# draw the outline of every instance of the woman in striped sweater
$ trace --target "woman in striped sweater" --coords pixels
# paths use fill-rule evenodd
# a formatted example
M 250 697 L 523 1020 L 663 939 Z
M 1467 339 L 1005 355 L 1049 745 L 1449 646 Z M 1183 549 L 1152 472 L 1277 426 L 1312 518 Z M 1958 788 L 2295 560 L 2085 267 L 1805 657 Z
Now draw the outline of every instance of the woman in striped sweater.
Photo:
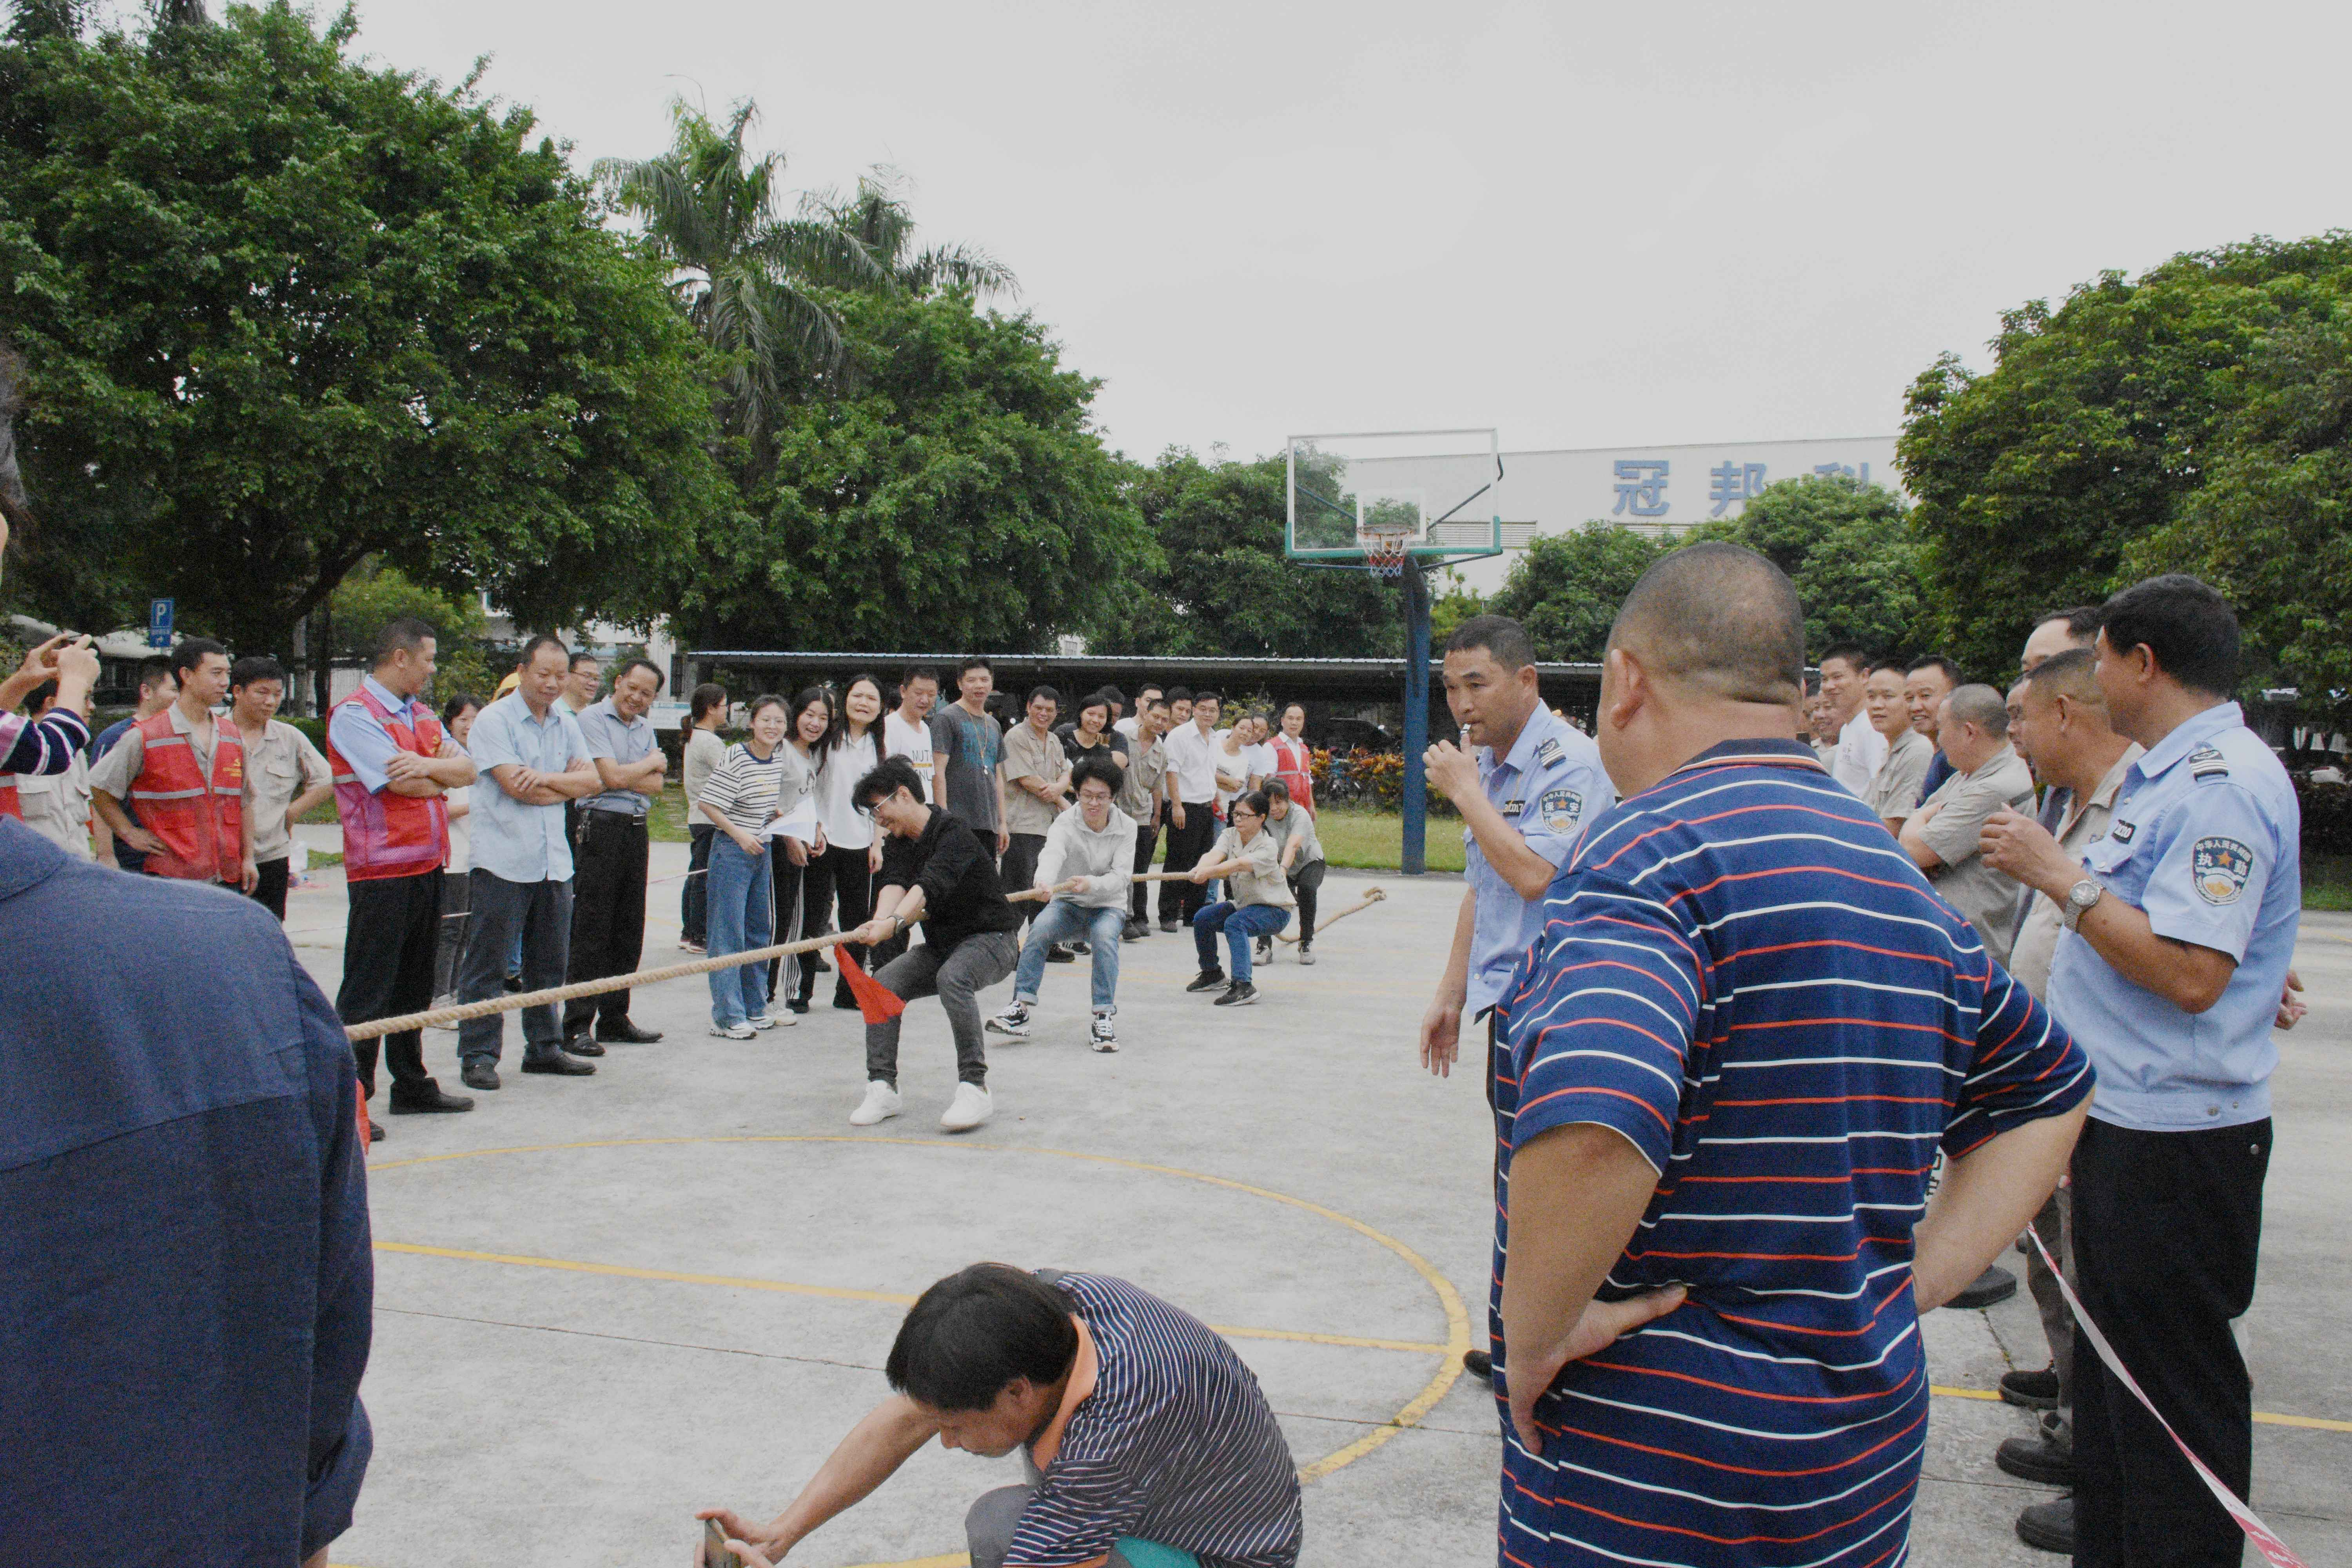
M 708 951 L 719 957 L 770 945 L 773 933 L 772 841 L 762 835 L 767 824 L 778 815 L 787 721 L 784 699 L 766 694 L 752 703 L 748 740 L 730 746 L 702 787 L 695 808 L 718 828 L 708 869 Z M 711 972 L 712 1036 L 750 1040 L 756 1031 L 794 1021 L 790 1015 L 772 1016 L 767 1005 L 768 965 L 756 963 Z

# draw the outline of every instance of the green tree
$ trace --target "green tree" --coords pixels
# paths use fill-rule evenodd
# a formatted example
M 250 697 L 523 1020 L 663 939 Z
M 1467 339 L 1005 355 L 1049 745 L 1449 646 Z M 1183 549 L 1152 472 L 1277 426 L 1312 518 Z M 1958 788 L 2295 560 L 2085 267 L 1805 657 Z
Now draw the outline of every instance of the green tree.
M 1018 282 L 1010 269 L 982 248 L 963 244 L 916 246 L 916 225 L 905 194 L 908 183 L 901 174 L 886 166 L 878 166 L 860 178 L 854 193 L 845 198 L 830 191 L 809 194 L 802 202 L 803 216 L 820 218 L 851 236 L 898 288 L 921 297 L 950 289 L 965 289 L 979 298 L 1019 295 Z
M 1124 612 L 1155 560 L 1150 535 L 1125 488 L 1125 466 L 1105 450 L 1088 418 L 1097 383 L 1060 366 L 1057 352 L 1034 320 L 979 312 L 962 292 L 920 299 L 898 293 L 834 297 L 852 373 L 839 395 L 785 405 L 773 433 L 773 472 L 758 491 L 754 516 L 713 537 L 702 559 L 673 584 L 677 629 L 701 647 L 1040 650 L 1063 633 L 1086 632 Z
M 1925 543 L 1924 579 L 1949 653 L 1972 668 L 1998 668 L 2011 660 L 2036 612 L 2109 593 L 2134 541 L 2167 524 L 2226 456 L 2228 422 L 2247 394 L 2246 364 L 2267 336 L 2302 317 L 2327 312 L 2347 293 L 2352 232 L 2294 241 L 2259 240 L 2173 258 L 2133 281 L 2114 271 L 2076 288 L 2057 310 L 2038 300 L 2004 314 L 1992 371 L 1978 375 L 1947 353 L 1912 384 L 1898 455 L 1907 489 L 1919 501 L 1913 524 Z
M 436 628 L 436 672 L 430 699 L 437 702 L 464 690 L 487 697 L 495 682 L 486 637 L 486 619 L 477 596 L 442 593 L 411 579 L 398 570 L 372 559 L 356 568 L 340 583 L 326 605 L 332 654 L 338 661 L 363 661 L 371 658 L 378 634 L 392 621 L 405 617 L 419 619 Z
M 1548 661 L 1598 662 L 1605 650 L 1607 636 L 1621 603 L 1643 573 L 1671 547 L 1673 543 L 1606 522 L 1593 522 L 1581 529 L 1538 535 L 1513 563 L 1508 577 L 1487 607 L 1518 621 L 1528 629 L 1539 658 Z
M 1403 651 L 1401 591 L 1360 571 L 1309 568 L 1285 557 L 1286 461 L 1281 458 L 1208 465 L 1182 448 L 1171 448 L 1150 468 L 1136 470 L 1134 496 L 1160 548 L 1160 564 L 1124 589 L 1090 645 L 1098 652 L 1181 657 L 1393 657 Z
M 722 413 L 730 431 L 757 445 L 764 440 L 783 403 L 810 374 L 839 368 L 845 349 L 838 316 L 823 297 L 827 288 L 881 290 L 894 282 L 889 267 L 821 205 L 804 204 L 801 215 L 788 217 L 782 211 L 783 153 L 751 153 L 745 141 L 758 111 L 750 100 L 735 105 L 723 127 L 680 100 L 673 104 L 673 148 L 652 160 L 601 160 L 594 171 L 620 207 L 643 220 L 649 243 L 673 267 L 671 287 L 696 328 L 721 358 Z
M 1928 652 L 1938 629 L 1926 612 L 1919 588 L 1920 553 L 1898 495 L 1844 475 L 1808 476 L 1772 484 L 1744 504 L 1740 516 L 1696 529 L 1682 543 L 1718 538 L 1745 545 L 1770 558 L 1793 581 L 1805 614 L 1808 647 L 1814 651 L 1848 639 L 1891 657 Z
M 290 629 L 370 555 L 446 592 L 482 589 L 530 625 L 646 617 L 663 610 L 651 589 L 731 499 L 712 458 L 708 355 L 663 294 L 664 268 L 598 226 L 589 189 L 520 109 L 497 114 L 474 94 L 344 58 L 355 23 L 346 11 L 327 30 L 284 4 L 231 9 L 219 24 L 160 27 L 152 37 L 50 35 L 0 47 L 0 327 L 27 359 L 26 468 L 46 523 L 7 584 L 68 625 L 122 625 L 149 593 L 176 595 L 184 623 L 248 649 L 287 649 Z
M 2352 716 L 2352 289 L 2326 312 L 2304 315 L 2266 337 L 2244 365 L 2244 401 L 2221 427 L 2218 454 L 2201 484 L 2184 500 L 2177 517 L 2132 541 L 2124 552 L 2119 581 L 2169 571 L 2189 571 L 2212 584 L 2237 607 L 2252 656 L 2249 685 L 2296 688 L 2304 713 L 2341 726 Z
M 1448 568 L 1432 581 L 1431 636 L 1433 649 L 1442 649 L 1445 641 L 1463 622 L 1489 612 L 1490 607 L 1485 597 L 1465 584 L 1455 569 Z

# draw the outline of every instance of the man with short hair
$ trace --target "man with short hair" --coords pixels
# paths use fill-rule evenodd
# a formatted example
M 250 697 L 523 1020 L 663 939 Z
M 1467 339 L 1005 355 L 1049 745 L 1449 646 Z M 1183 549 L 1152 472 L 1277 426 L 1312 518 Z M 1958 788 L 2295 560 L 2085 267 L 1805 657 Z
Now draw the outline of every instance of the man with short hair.
M 575 717 L 584 712 L 595 700 L 602 683 L 602 662 L 590 651 L 583 648 L 572 655 L 562 692 L 562 700 Z
M 882 755 L 907 757 L 922 784 L 922 798 L 928 802 L 937 799 L 930 719 L 940 690 L 939 672 L 926 666 L 905 670 L 900 679 L 898 706 L 883 719 Z
M 332 768 L 304 733 L 274 717 L 284 699 L 287 678 L 283 665 L 269 656 L 249 656 L 236 661 L 230 671 L 231 717 L 246 752 L 247 811 L 250 814 L 258 880 L 252 895 L 283 922 L 289 882 L 294 826 L 301 816 L 332 795 Z
M 2095 648 L 2105 611 L 2100 605 L 2082 605 L 2047 613 L 2037 619 L 2021 652 L 2021 674 L 2031 675 L 2042 661 L 2070 648 Z
M 667 762 L 647 714 L 666 684 L 660 669 L 646 658 L 632 658 L 615 674 L 612 693 L 582 711 L 577 721 L 603 789 L 581 801 L 576 816 L 574 867 L 567 984 L 632 973 L 642 954 L 649 856 L 648 816 L 653 796 L 663 788 Z M 631 991 L 623 989 L 572 999 L 564 1005 L 565 1050 L 574 1055 L 601 1056 L 606 1043 L 656 1043 L 662 1033 L 635 1026 L 629 1016 Z
M 1825 768 L 1834 760 L 1839 742 L 1839 723 L 1828 700 L 1822 693 L 1817 679 L 1810 685 L 1804 710 L 1804 738 Z
M 1500 1165 L 1491 1300 L 1498 1389 L 1507 1388 L 1501 1496 L 1503 1562 L 1532 1568 L 1586 1563 L 1854 1564 L 1903 1562 L 1929 1422 L 1928 1369 L 1918 1322 L 2012 1240 L 2062 1174 L 2093 1082 L 2088 1063 L 2037 1002 L 2000 971 L 1921 877 L 1890 854 L 1884 826 L 1788 733 L 1802 679 L 1803 621 L 1794 587 L 1769 560 L 1729 542 L 1677 549 L 1649 568 L 1626 598 L 1607 641 L 1596 734 L 1622 805 L 1592 823 L 1549 892 L 1525 965 L 1507 997 L 1496 1118 Z M 1931 1205 L 1930 1176 L 1939 1147 L 1948 1161 Z
M 226 647 L 210 638 L 190 637 L 178 644 L 171 656 L 177 694 L 171 706 L 134 725 L 91 771 L 92 805 L 116 837 L 143 855 L 143 873 L 223 885 L 248 893 L 257 884 L 251 819 L 243 808 L 246 777 L 244 749 L 234 726 L 218 723 L 211 709 L 226 696 L 231 663 Z
M 476 765 L 445 731 L 425 696 L 435 674 L 438 638 L 426 622 L 403 617 L 387 624 L 378 635 L 370 671 L 354 692 L 330 710 L 326 731 L 329 771 L 341 824 L 348 901 L 344 963 L 336 1005 L 346 1026 L 423 1011 L 432 1005 L 443 905 L 443 871 L 449 851 L 446 793 L 475 782 Z M 463 1112 L 472 1109 L 471 1099 L 444 1092 L 424 1065 L 419 1030 L 381 1037 L 381 1050 L 394 1078 L 388 1102 L 394 1113 Z M 372 1037 L 351 1044 L 363 1096 L 374 1094 L 380 1039 Z
M 911 1307 L 885 1363 L 893 1395 L 864 1418 L 786 1510 L 764 1527 L 726 1510 L 708 1510 L 748 1563 L 771 1568 L 820 1525 L 868 1496 L 936 1436 L 941 1446 L 994 1458 L 1022 1448 L 1029 1481 L 985 1493 L 965 1515 L 971 1568 L 1053 1563 L 1105 1568 L 1293 1568 L 1302 1535 L 1297 1479 L 1289 1447 L 1255 1375 L 1215 1331 L 1172 1305 L 1114 1277 L 979 1263 L 934 1283 Z
M 1133 712 L 1115 719 L 1112 727 L 1115 731 L 1129 740 L 1137 739 L 1143 713 L 1156 701 L 1164 701 L 1165 694 L 1163 689 L 1159 683 L 1148 681 L 1140 686 L 1135 701 Z
M 1194 694 L 1190 688 L 1180 685 L 1169 689 L 1166 694 L 1171 711 L 1171 722 L 1168 733 L 1172 734 L 1192 722 Z
M 1872 727 L 1863 707 L 1864 680 L 1874 660 L 1860 644 L 1843 641 L 1825 650 L 1819 660 L 1822 695 L 1838 729 L 1838 746 L 1830 765 L 1832 777 L 1858 797 L 1864 794 L 1885 757 L 1885 738 Z
M 1103 746 L 1072 766 L 1073 804 L 1054 821 L 1034 868 L 1031 887 L 1048 894 L 1036 913 L 1016 970 L 1012 1005 L 988 1020 L 986 1027 L 1017 1037 L 1027 1037 L 1040 994 L 1044 967 L 1057 945 L 1085 940 L 1091 953 L 1092 1049 L 1107 1053 L 1118 1050 L 1115 1019 L 1121 930 L 1132 872 L 1135 821 L 1117 808 L 1114 801 L 1126 783 L 1125 772 Z
M 1565 723 L 1541 700 L 1533 642 L 1518 622 L 1496 615 L 1465 621 L 1445 641 L 1442 668 L 1448 708 L 1473 751 L 1442 739 L 1428 748 L 1424 760 L 1429 784 L 1452 800 L 1463 820 L 1467 889 L 1459 905 L 1445 971 L 1420 1026 L 1421 1065 L 1437 1076 L 1451 1077 L 1465 1014 L 1486 1028 L 1485 1092 L 1492 1107 L 1498 1068 L 1496 1009 L 1538 927 L 1540 901 L 1590 822 L 1614 805 L 1616 796 L 1591 739 Z M 1492 1373 L 1487 1352 L 1467 1352 L 1465 1364 L 1480 1377 Z
M 93 769 L 136 724 L 171 708 L 178 691 L 170 658 L 159 656 L 143 660 L 139 667 L 136 706 L 131 715 L 109 725 L 99 732 L 89 749 L 88 761 Z M 102 864 L 110 860 L 125 871 L 140 872 L 145 856 L 114 836 L 103 816 L 92 810 L 91 821 L 96 859 Z
M 1168 752 L 1164 738 L 1171 722 L 1169 703 L 1155 689 L 1147 688 L 1147 694 L 1139 699 L 1127 748 L 1129 761 L 1125 772 L 1125 782 L 1114 804 L 1137 825 L 1132 874 L 1139 878 L 1148 872 L 1159 841 L 1160 820 L 1167 806 Z M 1130 883 L 1129 917 L 1122 933 L 1122 941 L 1139 941 L 1151 933 L 1146 883 L 1136 881 Z
M 1216 837 L 1215 805 L 1219 792 L 1217 753 L 1220 743 L 1214 728 L 1222 707 L 1219 694 L 1209 689 L 1191 694 L 1191 721 L 1173 731 L 1167 740 L 1166 787 L 1170 816 L 1167 848 L 1162 868 L 1171 879 L 1161 883 L 1158 907 L 1160 931 L 1169 933 L 1188 926 L 1207 901 L 1207 889 L 1182 877 L 1198 864 Z
M 2071 1169 L 2075 1260 L 2082 1307 L 2179 1437 L 2239 1498 L 2248 1496 L 2252 1468 L 2250 1381 L 2231 1327 L 2254 1295 L 2264 1180 L 2273 1141 L 2270 1089 L 2301 907 L 2299 807 L 2289 776 L 2231 699 L 2241 677 L 2238 620 L 2222 596 L 2196 578 L 2173 574 L 2132 585 L 2107 601 L 2096 647 L 2095 681 L 2115 731 L 2147 748 L 2126 771 L 2107 832 L 2075 858 L 2033 819 L 2013 811 L 1990 817 L 1982 833 L 1986 858 L 2064 910 L 2049 979 L 2053 1008 L 2098 1065 L 2099 1089 Z M 2237 1564 L 2244 1547 L 2240 1529 L 2102 1360 L 2084 1357 L 2074 1366 L 2073 1552 L 2085 1568 Z
M 1003 856 L 1010 842 L 1004 826 L 999 770 L 1004 752 L 1004 732 L 988 709 L 994 689 L 992 666 L 983 658 L 963 659 L 958 669 L 959 698 L 938 710 L 930 721 L 936 787 L 929 801 L 961 817 L 991 848 L 992 858 Z
M 457 980 L 459 1002 L 487 1001 L 503 991 L 509 952 L 520 935 L 523 989 L 537 991 L 564 984 L 570 936 L 573 855 L 562 816 L 565 805 L 605 788 L 574 715 L 561 699 L 574 665 L 562 640 L 543 633 L 525 644 L 516 690 L 485 707 L 475 720 L 467 748 L 486 784 L 473 793 L 468 818 L 472 863 L 468 891 L 471 926 Z M 565 1052 L 560 1006 L 551 1004 L 523 1009 L 524 1074 L 592 1075 L 594 1066 Z M 457 1048 L 467 1086 L 487 1091 L 501 1088 L 496 1066 L 502 1053 L 503 1014 L 461 1021 Z
M 1875 665 L 1864 680 L 1864 713 L 1870 723 L 1886 742 L 1886 757 L 1862 798 L 1897 835 L 1922 796 L 1922 784 L 1936 748 L 1914 729 L 1905 698 L 1905 669 L 1898 661 L 1885 660 Z
M 874 977 L 882 988 L 904 999 L 937 994 L 948 1017 L 957 1057 L 958 1088 L 939 1125 L 946 1131 L 967 1131 L 986 1122 L 993 1110 L 986 1081 L 985 1037 L 977 994 L 1012 973 L 1018 957 L 1021 917 L 1004 897 L 995 860 L 962 817 L 919 799 L 912 769 L 903 758 L 886 759 L 853 787 L 852 805 L 869 813 L 886 839 L 873 918 L 847 936 L 873 946 L 921 924 L 925 939 L 883 966 Z M 869 1126 L 898 1114 L 898 1064 L 901 1017 L 866 1025 L 867 1093 L 850 1118 L 852 1125 Z
M 1027 692 L 1024 721 L 1003 734 L 1001 771 L 1004 805 L 1001 820 L 1008 837 L 1000 868 L 1006 885 L 1017 889 L 1028 889 L 1048 835 L 1060 813 L 1067 806 L 1070 771 L 1062 742 L 1052 729 L 1059 709 L 1059 693 L 1050 685 L 1038 685 Z
M 1958 666 L 1942 655 L 1934 655 L 1912 662 L 1905 669 L 1903 698 L 1912 728 L 1928 742 L 1933 753 L 1918 795 L 1909 805 L 1915 807 L 1950 776 L 1953 767 L 1937 744 L 1937 715 L 1944 700 L 1961 683 Z
M 1943 748 L 1957 772 L 1904 825 L 1898 837 L 1902 847 L 1939 893 L 1969 922 L 1995 963 L 2006 965 L 2011 949 L 2011 916 L 2018 884 L 1986 861 L 1979 852 L 1979 829 L 1996 813 L 2031 803 L 2034 794 L 2031 773 L 2009 740 L 2009 714 L 2002 695 L 1987 685 L 1966 685 L 1958 689 L 1939 708 L 1937 724 Z

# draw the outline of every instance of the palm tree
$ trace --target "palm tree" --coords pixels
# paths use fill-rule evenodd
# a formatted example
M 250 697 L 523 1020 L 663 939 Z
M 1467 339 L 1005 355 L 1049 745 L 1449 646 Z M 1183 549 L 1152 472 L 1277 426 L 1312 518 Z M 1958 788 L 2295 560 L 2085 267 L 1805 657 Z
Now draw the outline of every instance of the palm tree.
M 744 139 L 758 112 L 749 100 L 735 105 L 723 127 L 682 100 L 672 105 L 677 134 L 671 150 L 651 160 L 600 160 L 593 170 L 619 206 L 643 219 L 648 239 L 674 268 L 671 285 L 696 327 L 728 360 L 720 388 L 730 426 L 756 441 L 794 377 L 835 369 L 844 353 L 839 323 L 815 291 L 824 288 L 887 290 L 895 280 L 859 240 L 821 215 L 780 216 L 778 181 L 786 162 L 782 153 L 750 153 Z
M 854 195 L 845 200 L 831 191 L 813 192 L 802 199 L 803 216 L 819 219 L 854 237 L 901 289 L 921 297 L 951 289 L 965 289 L 976 295 L 1003 294 L 1018 297 L 1019 284 L 1009 268 L 979 247 L 959 245 L 912 248 L 916 223 L 903 192 L 908 183 L 901 173 L 883 164 L 860 178 Z

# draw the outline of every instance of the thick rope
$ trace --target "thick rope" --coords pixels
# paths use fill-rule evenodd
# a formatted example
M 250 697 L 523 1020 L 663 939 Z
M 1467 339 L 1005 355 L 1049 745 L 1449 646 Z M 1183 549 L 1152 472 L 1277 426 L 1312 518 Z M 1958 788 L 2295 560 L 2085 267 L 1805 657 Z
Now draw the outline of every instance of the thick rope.
M 1320 920 L 1313 935 L 1319 935 L 1339 921 L 1385 900 L 1388 896 L 1382 889 L 1376 886 L 1369 889 L 1365 897 L 1357 903 Z M 1278 940 L 1290 944 L 1297 944 L 1303 938 L 1284 932 L 1278 933 Z

